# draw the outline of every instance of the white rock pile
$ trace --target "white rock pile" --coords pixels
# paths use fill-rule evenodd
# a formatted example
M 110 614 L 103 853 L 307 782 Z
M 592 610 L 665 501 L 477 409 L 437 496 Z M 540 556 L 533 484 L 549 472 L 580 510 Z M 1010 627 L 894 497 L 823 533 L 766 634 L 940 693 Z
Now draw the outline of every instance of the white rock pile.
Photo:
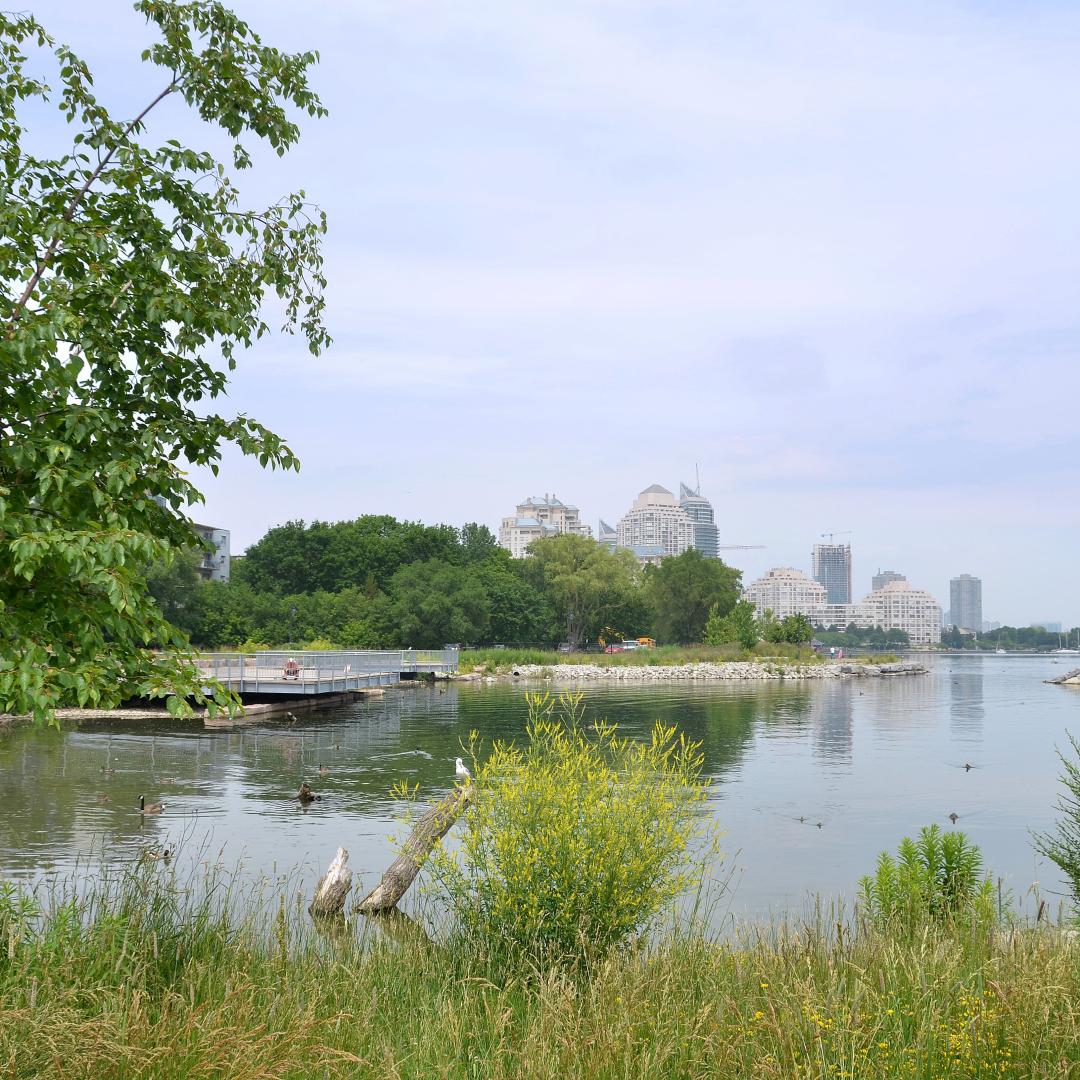
M 589 664 L 567 665 L 522 665 L 513 669 L 513 676 L 526 679 L 547 678 L 562 681 L 616 680 L 621 681 L 737 681 L 791 679 L 826 679 L 843 677 L 844 673 L 837 664 L 799 664 L 787 661 L 778 661 L 711 663 L 707 662 L 668 666 L 640 666 Z

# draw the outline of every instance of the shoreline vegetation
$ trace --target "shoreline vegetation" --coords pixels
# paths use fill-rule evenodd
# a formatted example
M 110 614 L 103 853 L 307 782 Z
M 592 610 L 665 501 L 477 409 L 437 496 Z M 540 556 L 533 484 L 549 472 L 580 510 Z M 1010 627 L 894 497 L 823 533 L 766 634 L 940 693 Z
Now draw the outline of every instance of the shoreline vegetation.
M 181 883 L 157 863 L 73 895 L 60 890 L 44 912 L 28 890 L 0 884 L 0 1073 L 15 1080 L 52 1076 L 76 1078 L 311 1077 L 399 1080 L 440 1076 L 496 1080 L 647 1077 L 917 1077 L 1071 1077 L 1080 1051 L 1080 941 L 1061 927 L 986 931 L 960 919 L 891 930 L 824 908 L 807 921 L 738 930 L 721 942 L 695 930 L 674 930 L 631 943 L 584 970 L 540 966 L 508 972 L 433 939 L 408 917 L 314 924 L 302 917 L 303 895 L 272 897 Z
M 483 748 L 471 737 L 458 781 L 470 804 L 452 847 L 437 846 L 419 865 L 425 887 L 412 914 L 309 918 L 295 877 L 244 883 L 241 874 L 196 861 L 188 875 L 178 870 L 178 853 L 147 848 L 136 861 L 86 881 L 62 880 L 36 887 L 0 882 L 0 1074 L 18 1080 L 49 1076 L 93 1080 L 179 1080 L 190 1077 L 424 1080 L 429 1077 L 495 1080 L 611 1080 L 629 1076 L 687 1078 L 880 1078 L 1073 1077 L 1080 1052 L 1080 938 L 1074 927 L 1051 923 L 1042 900 L 1033 924 L 1022 917 L 963 833 L 930 826 L 878 856 L 874 872 L 861 880 L 855 909 L 820 903 L 809 917 L 757 927 L 716 918 L 725 895 L 712 826 L 697 813 L 709 787 L 699 745 L 659 722 L 647 740 L 623 739 L 614 725 L 587 716 L 583 695 L 530 694 L 525 741 Z M 1080 895 L 1074 804 L 1065 799 L 1058 829 L 1034 841 L 1071 879 L 1073 897 Z M 1080 794 L 1080 764 L 1063 755 L 1065 789 Z M 404 784 L 394 792 L 415 811 L 417 790 Z M 679 896 L 693 903 L 678 915 Z

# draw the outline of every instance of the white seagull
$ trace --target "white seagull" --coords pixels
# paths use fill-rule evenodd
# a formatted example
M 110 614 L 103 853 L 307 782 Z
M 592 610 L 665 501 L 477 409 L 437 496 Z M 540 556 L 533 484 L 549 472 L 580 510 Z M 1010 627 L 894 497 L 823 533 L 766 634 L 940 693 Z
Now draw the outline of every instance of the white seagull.
M 458 757 L 456 760 L 456 778 L 461 781 L 467 781 L 471 780 L 471 774 L 463 762 L 462 758 Z

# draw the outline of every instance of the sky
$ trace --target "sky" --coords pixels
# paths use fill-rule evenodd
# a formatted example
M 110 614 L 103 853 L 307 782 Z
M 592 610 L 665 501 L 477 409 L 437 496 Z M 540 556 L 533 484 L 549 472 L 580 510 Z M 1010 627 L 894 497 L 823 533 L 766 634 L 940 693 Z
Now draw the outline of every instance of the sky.
M 207 502 L 193 516 L 231 531 L 235 553 L 284 520 L 341 520 L 372 512 L 431 523 L 498 522 L 527 496 L 551 493 L 580 507 L 585 521 L 615 523 L 645 486 L 693 483 L 696 465 L 726 544 L 764 544 L 764 550 L 728 553 L 748 582 L 771 566 L 810 567 L 810 548 L 825 533 L 851 533 L 856 599 L 878 568 L 898 569 L 948 607 L 948 579 L 964 571 L 982 577 L 984 618 L 1017 624 L 1049 619 L 1080 626 L 1077 404 L 1080 400 L 1080 5 L 1062 2 L 805 3 L 606 0 L 421 4 L 409 0 L 239 1 L 233 5 L 273 45 L 321 52 L 312 80 L 331 116 L 304 122 L 302 143 L 283 161 L 264 153 L 240 184 L 254 206 L 301 186 L 330 216 L 326 247 L 331 350 L 313 359 L 300 339 L 272 337 L 243 356 L 222 410 L 252 415 L 286 438 L 303 463 L 299 475 L 267 472 L 230 450 L 218 478 L 195 472 Z M 151 32 L 126 3 L 43 0 L 26 6 L 92 65 L 100 97 L 122 115 L 132 114 L 160 89 L 161 75 L 137 59 Z M 175 102 L 155 114 L 151 135 L 216 148 L 222 141 Z

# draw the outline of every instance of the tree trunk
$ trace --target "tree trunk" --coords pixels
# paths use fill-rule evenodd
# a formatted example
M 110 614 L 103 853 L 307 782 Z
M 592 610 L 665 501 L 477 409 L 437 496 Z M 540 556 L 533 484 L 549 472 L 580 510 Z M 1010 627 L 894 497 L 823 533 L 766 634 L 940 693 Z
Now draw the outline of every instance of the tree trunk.
M 308 910 L 312 916 L 334 916 L 342 913 L 347 895 L 352 887 L 352 872 L 347 866 L 349 856 L 345 848 L 339 848 L 326 873 L 320 880 L 316 888 L 313 900 Z
M 471 801 L 474 789 L 471 783 L 464 787 L 457 787 L 435 806 L 430 808 L 421 816 L 401 851 L 384 874 L 378 886 L 359 903 L 357 911 L 366 915 L 385 912 L 394 909 L 412 883 L 433 847 L 449 830 Z

